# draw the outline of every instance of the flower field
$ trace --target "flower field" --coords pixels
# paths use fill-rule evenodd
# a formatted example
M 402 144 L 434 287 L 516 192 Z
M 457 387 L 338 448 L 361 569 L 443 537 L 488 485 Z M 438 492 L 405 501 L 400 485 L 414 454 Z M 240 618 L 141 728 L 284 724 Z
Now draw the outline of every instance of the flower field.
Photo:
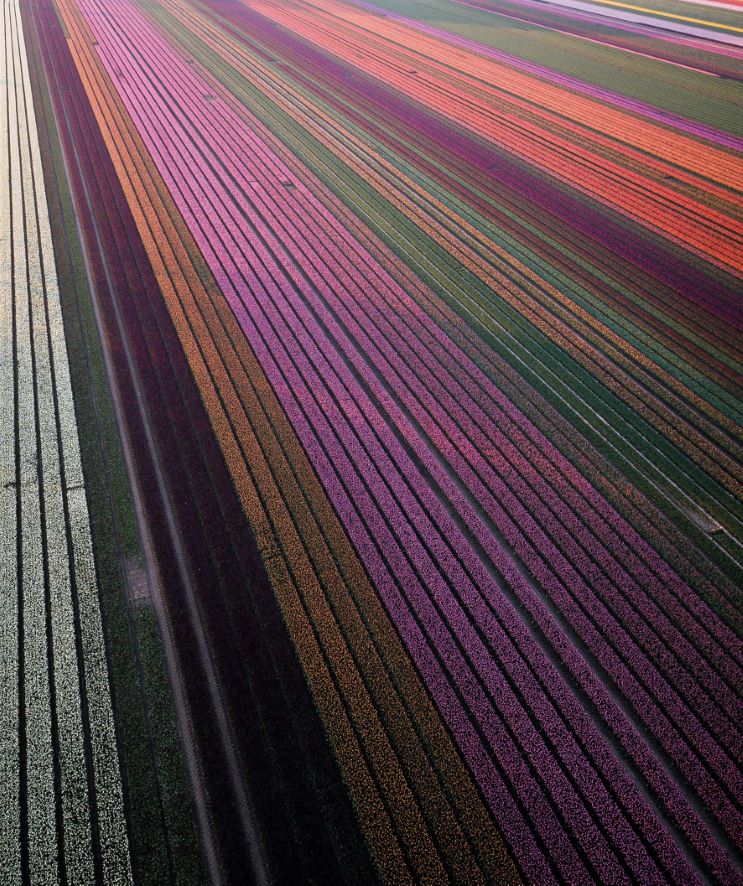
M 743 309 L 743 16 L 737 3 L 486 0 L 9 0 L 4 6 L 1 321 L 3 678 L 1 882 L 743 883 L 741 385 Z

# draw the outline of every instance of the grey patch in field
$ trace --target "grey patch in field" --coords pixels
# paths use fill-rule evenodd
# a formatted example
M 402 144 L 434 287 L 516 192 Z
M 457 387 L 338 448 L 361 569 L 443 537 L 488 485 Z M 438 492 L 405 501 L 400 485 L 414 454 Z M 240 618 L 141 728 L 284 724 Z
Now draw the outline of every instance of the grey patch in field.
M 135 555 L 129 555 L 126 559 L 125 563 L 127 596 L 130 603 L 135 609 L 151 603 L 151 599 L 148 576 L 146 570 Z
M 710 534 L 720 533 L 723 529 L 722 525 L 703 511 L 697 508 L 684 507 L 682 510 L 696 526 L 704 532 Z

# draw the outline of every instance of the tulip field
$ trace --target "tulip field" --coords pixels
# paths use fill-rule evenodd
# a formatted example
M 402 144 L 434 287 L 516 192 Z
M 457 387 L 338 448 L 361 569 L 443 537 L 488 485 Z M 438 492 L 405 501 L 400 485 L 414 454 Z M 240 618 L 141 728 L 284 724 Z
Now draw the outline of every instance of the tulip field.
M 737 0 L 373 0 L 4 0 L 0 88 L 0 439 L 2 707 L 0 711 L 0 883 L 490 883 L 743 884 L 743 5 Z

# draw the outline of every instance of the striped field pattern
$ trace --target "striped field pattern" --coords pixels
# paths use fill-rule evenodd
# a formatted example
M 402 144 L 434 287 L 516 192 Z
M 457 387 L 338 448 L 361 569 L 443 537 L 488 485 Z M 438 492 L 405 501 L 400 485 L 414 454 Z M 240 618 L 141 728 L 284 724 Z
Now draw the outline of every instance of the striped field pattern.
M 163 433 L 193 434 L 200 458 L 227 477 L 221 521 L 253 537 L 270 602 L 276 606 L 372 862 L 360 875 L 339 849 L 338 881 L 498 883 L 743 883 L 742 507 L 743 18 L 736 3 L 473 0 L 30 0 L 26 27 L 43 63 L 74 191 L 101 224 L 81 225 L 85 248 L 109 256 L 106 286 L 118 295 L 100 326 L 158 325 L 145 346 L 171 406 L 155 414 L 137 387 L 156 486 L 168 486 Z M 18 2 L 5 4 L 3 155 L 1 302 L 3 581 L 3 779 L 18 771 L 15 721 L 25 704 L 22 824 L 13 803 L 2 808 L 3 866 L 20 871 L 20 846 L 44 883 L 48 835 L 63 834 L 69 882 L 128 882 L 128 859 L 111 717 L 72 400 Z M 279 881 L 270 830 L 250 796 L 246 714 L 226 675 L 240 672 L 239 627 L 231 660 L 215 629 L 183 656 L 204 662 L 215 724 L 235 791 L 236 813 L 254 870 Z M 169 494 L 176 512 L 150 531 L 211 546 L 209 493 Z M 89 878 L 91 839 L 54 821 L 54 791 L 64 798 L 56 814 L 81 822 L 88 813 L 76 781 L 86 775 L 96 810 L 101 861 Z M 199 573 L 185 564 L 170 587 L 195 587 L 174 610 L 202 620 L 226 598 L 198 597 Z M 237 882 L 217 838 L 206 860 L 212 879 Z M 275 733 L 264 720 L 270 758 L 286 738 Z M 47 749 L 53 730 L 62 752 L 55 772 Z M 231 581 L 238 608 L 249 580 Z M 220 825 L 204 811 L 201 831 Z M 204 472 L 193 460 L 193 488 Z
M 0 839 L 3 883 L 21 882 L 23 852 L 38 884 L 56 882 L 58 854 L 64 853 L 71 882 L 94 882 L 96 865 L 107 882 L 130 883 L 131 876 L 99 602 L 51 234 L 40 163 L 39 146 L 18 2 L 3 4 L 2 83 L 0 149 L 4 174 L 0 188 L 1 345 L 0 372 L 2 415 L 2 554 L 0 561 L 2 592 L 2 793 Z M 19 809 L 26 811 L 22 835 Z

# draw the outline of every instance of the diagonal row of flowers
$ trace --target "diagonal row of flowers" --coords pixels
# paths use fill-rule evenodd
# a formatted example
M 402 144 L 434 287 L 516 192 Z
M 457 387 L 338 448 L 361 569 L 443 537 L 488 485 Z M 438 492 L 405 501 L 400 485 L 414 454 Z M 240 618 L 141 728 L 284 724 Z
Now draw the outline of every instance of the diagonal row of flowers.
M 565 872 L 581 870 L 583 864 L 571 841 L 555 839 L 562 828 L 548 797 L 570 818 L 582 848 L 610 867 L 617 864 L 602 829 L 616 846 L 630 840 L 645 863 L 637 836 L 592 768 L 612 773 L 612 789 L 638 820 L 643 802 L 599 741 L 596 730 L 494 577 L 493 568 L 504 578 L 510 595 L 532 614 L 589 697 L 596 698 L 640 767 L 670 796 L 675 790 L 653 770 L 644 746 L 559 626 L 567 615 L 580 637 L 653 730 L 690 772 L 696 770 L 696 751 L 677 739 L 681 722 L 707 767 L 695 776 L 697 790 L 731 828 L 735 818 L 720 784 L 736 775 L 728 755 L 577 570 L 587 570 L 606 599 L 628 616 L 642 639 L 648 623 L 626 600 L 625 593 L 645 608 L 653 605 L 629 570 L 607 551 L 607 544 L 631 554 L 588 500 L 570 491 L 586 518 L 600 521 L 609 542 L 597 539 L 565 502 L 568 485 L 561 480 L 558 497 L 483 411 L 473 423 L 474 404 L 454 376 L 475 380 L 491 414 L 513 433 L 520 417 L 431 324 L 426 330 L 436 347 L 418 354 L 383 321 L 376 293 L 406 302 L 371 256 L 356 248 L 360 263 L 348 261 L 333 239 L 352 249 L 348 235 L 314 205 L 314 221 L 321 219 L 330 235 L 322 244 L 295 210 L 287 190 L 272 183 L 292 176 L 238 115 L 203 96 L 215 89 L 186 65 L 133 6 L 121 5 L 114 21 L 93 2 L 81 4 L 99 40 L 103 58 L 194 235 L 209 262 L 390 610 L 493 806 L 507 801 L 517 830 L 522 816 L 502 788 L 502 779 L 488 754 L 494 751 L 510 782 L 534 784 L 528 800 L 538 839 L 524 835 L 538 864 L 541 840 L 549 842 Z M 730 735 L 730 717 L 680 664 L 665 656 L 691 697 L 721 736 Z M 735 696 L 682 636 L 673 634 L 730 711 Z M 667 593 L 675 579 L 644 550 L 651 565 L 634 564 Z M 706 611 L 692 626 L 707 648 L 719 626 Z M 520 438 L 534 465 L 547 456 L 560 463 L 544 441 L 539 448 Z M 526 575 L 497 540 L 505 536 L 532 574 Z M 371 334 L 366 318 L 373 317 L 391 338 Z M 577 781 L 585 800 L 577 804 L 566 771 Z M 477 723 L 489 749 L 484 755 L 472 723 Z M 738 663 L 720 655 L 732 678 Z M 551 529 L 553 540 L 539 527 L 535 516 Z M 619 519 L 600 505 L 615 526 Z M 669 860 L 675 851 L 666 838 Z M 549 740 L 535 727 L 535 716 Z

